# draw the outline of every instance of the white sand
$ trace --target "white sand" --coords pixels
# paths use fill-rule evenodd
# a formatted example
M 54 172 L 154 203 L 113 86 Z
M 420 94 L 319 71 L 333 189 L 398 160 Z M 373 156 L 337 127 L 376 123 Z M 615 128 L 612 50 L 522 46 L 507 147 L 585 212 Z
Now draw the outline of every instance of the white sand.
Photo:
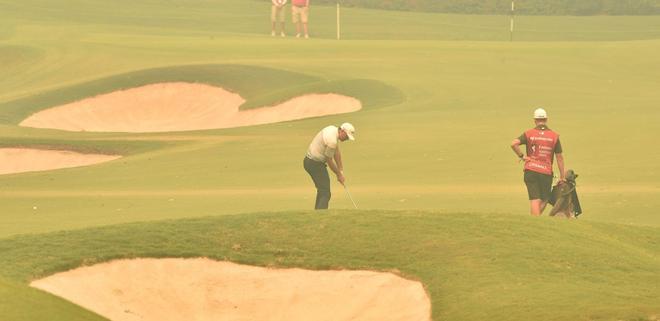
M 49 170 L 84 166 L 96 164 L 113 160 L 122 157 L 117 155 L 85 154 L 70 151 L 54 150 L 46 150 L 22 148 L 0 148 L 0 175 L 5 174 Z
M 202 259 L 136 259 L 132 260 L 122 260 L 75 269 L 32 282 L 32 286 L 64 298 L 114 321 L 180 321 L 184 320 L 207 321 L 350 321 L 430 321 L 430 301 L 421 283 L 404 279 L 393 274 L 367 271 L 313 271 L 298 269 L 270 269 Z
M 160 132 L 228 128 L 279 122 L 342 113 L 353 112 L 361 109 L 361 103 L 355 98 L 334 94 L 313 94 L 297 97 L 278 105 L 242 111 L 238 107 L 246 101 L 239 95 L 220 88 L 204 84 L 179 82 L 154 84 L 105 94 L 37 112 L 21 122 L 20 126 L 40 128 L 49 128 L 73 131 L 112 132 Z

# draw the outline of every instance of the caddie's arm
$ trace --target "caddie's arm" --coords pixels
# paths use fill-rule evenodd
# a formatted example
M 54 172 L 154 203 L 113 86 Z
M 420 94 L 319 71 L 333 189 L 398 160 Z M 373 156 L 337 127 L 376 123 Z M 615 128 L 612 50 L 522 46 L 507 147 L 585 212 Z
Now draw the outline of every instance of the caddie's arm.
M 564 158 L 562 153 L 556 153 L 555 155 L 560 174 L 560 181 L 565 181 Z
M 520 160 L 525 160 L 525 156 L 524 155 L 521 151 L 520 149 L 521 141 L 517 138 L 513 140 L 511 144 L 511 148 L 516 155 Z
M 327 160 L 327 164 L 330 168 L 336 175 L 337 177 L 337 179 L 343 186 L 345 179 L 342 172 L 340 171 L 335 163 L 333 158 L 331 158 Z

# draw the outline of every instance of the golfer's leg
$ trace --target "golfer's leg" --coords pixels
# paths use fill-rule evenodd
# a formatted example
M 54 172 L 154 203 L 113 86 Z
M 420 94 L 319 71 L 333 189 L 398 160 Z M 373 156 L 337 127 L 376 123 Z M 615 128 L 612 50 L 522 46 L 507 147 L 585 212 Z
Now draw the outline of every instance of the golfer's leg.
M 319 167 L 316 162 L 313 161 L 305 157 L 304 162 L 304 167 L 305 171 L 309 174 L 312 179 L 314 184 L 317 189 L 317 193 L 315 201 L 315 209 L 317 208 L 319 200 L 319 192 L 318 187 L 319 185 L 317 181 L 319 180 Z
M 329 205 L 329 201 L 331 197 L 330 185 L 330 181 L 329 177 L 328 172 L 324 165 L 319 173 L 318 177 L 317 192 L 316 209 L 328 209 Z
M 315 205 L 315 209 L 327 209 L 331 194 L 330 193 L 330 182 L 328 173 L 325 164 L 318 162 L 305 158 L 304 163 L 304 167 L 305 169 L 311 177 L 314 183 L 317 190 Z

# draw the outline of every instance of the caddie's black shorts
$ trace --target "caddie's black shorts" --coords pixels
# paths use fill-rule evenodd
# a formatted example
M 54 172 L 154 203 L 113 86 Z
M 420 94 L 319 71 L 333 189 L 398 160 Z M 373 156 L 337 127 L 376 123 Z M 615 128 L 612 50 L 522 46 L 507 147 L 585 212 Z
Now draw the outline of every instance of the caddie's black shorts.
M 539 199 L 546 202 L 550 199 L 551 195 L 552 183 L 553 178 L 552 175 L 547 175 L 532 171 L 526 170 L 524 173 L 524 181 L 527 187 L 528 192 L 529 200 Z

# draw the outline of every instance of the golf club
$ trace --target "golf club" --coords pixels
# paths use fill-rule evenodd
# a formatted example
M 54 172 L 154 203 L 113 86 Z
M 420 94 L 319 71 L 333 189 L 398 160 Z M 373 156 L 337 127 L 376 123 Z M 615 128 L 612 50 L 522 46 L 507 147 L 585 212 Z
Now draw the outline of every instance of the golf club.
M 351 201 L 354 206 L 355 209 L 359 209 L 358 208 L 349 191 L 348 188 L 345 183 L 343 184 L 341 185 L 343 185 L 345 190 Z

